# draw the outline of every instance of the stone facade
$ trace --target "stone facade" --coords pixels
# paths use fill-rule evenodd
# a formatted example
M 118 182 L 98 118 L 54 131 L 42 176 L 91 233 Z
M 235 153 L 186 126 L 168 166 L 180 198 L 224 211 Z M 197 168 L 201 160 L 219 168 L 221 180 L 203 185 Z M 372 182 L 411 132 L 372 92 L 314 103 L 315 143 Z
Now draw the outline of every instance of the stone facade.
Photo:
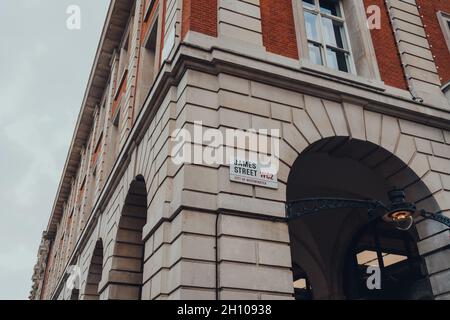
M 86 299 L 292 299 L 294 291 L 289 227 L 284 215 L 290 173 L 300 155 L 313 148 L 356 160 L 372 170 L 387 183 L 404 189 L 409 200 L 421 208 L 450 215 L 450 103 L 440 88 L 441 84 L 415 0 L 392 0 L 382 7 L 385 27 L 393 26 L 392 41 L 400 53 L 390 52 L 403 63 L 395 66 L 404 71 L 406 78 L 390 75 L 379 55 L 379 35 L 372 33 L 373 40 L 363 44 L 360 68 L 355 76 L 311 66 L 305 60 L 300 36 L 299 1 L 228 0 L 207 1 L 187 0 L 112 0 L 101 42 L 62 179 L 35 270 L 32 299 L 72 299 L 75 293 L 66 286 L 70 266 L 77 266 L 79 290 L 76 298 Z M 201 121 L 204 128 L 225 129 L 278 129 L 280 150 L 279 187 L 275 190 L 230 181 L 228 161 L 221 165 L 194 163 L 174 164 L 172 131 L 183 128 L 193 133 L 195 121 Z M 424 260 L 433 294 L 437 299 L 448 299 L 450 292 L 450 232 L 434 221 L 417 219 L 416 229 L 419 236 L 417 247 Z M 345 150 L 333 144 L 342 139 L 375 147 L 369 151 L 364 148 Z M 191 146 L 197 153 L 208 147 L 194 141 Z M 146 53 L 150 58 L 150 70 L 141 69 Z M 144 79 L 144 71 L 154 74 L 153 80 Z M 152 43 L 152 29 L 160 33 Z M 279 25 L 274 16 L 284 20 Z M 363 71 L 364 66 L 375 71 Z

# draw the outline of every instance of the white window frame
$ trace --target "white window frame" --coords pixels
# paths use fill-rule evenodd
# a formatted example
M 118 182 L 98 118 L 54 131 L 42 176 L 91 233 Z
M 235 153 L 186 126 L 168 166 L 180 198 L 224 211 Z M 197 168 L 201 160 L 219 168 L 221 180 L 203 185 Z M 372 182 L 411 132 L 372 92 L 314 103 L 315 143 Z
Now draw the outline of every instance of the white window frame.
M 127 27 L 126 28 L 122 39 L 119 48 L 118 56 L 119 58 L 118 67 L 117 82 L 118 86 L 117 86 L 115 94 L 117 95 L 117 93 L 126 71 L 128 71 L 129 65 L 131 60 L 130 49 L 130 45 L 133 41 L 132 36 L 134 24 L 134 15 L 131 15 L 127 23 Z
M 380 73 L 370 31 L 367 25 L 367 20 L 365 8 L 362 1 L 348 0 L 340 0 L 340 5 L 342 14 L 347 16 L 345 27 L 348 44 L 353 62 L 355 73 L 343 72 L 323 65 L 319 65 L 309 62 L 309 53 L 304 16 L 303 4 L 303 0 L 292 0 L 297 40 L 297 45 L 301 61 L 300 63 L 303 68 L 321 73 L 325 73 L 331 76 L 339 78 L 345 77 L 349 79 L 351 78 L 355 81 L 369 82 L 377 86 L 382 86 L 382 82 Z M 357 25 L 358 29 L 350 33 L 348 11 L 352 10 L 351 20 L 351 25 Z M 355 48 L 357 48 L 358 56 L 355 56 Z M 355 33 L 357 37 L 352 37 Z
M 161 45 L 163 33 L 163 2 L 157 3 L 153 0 L 151 0 L 147 10 L 148 14 L 145 15 L 144 20 L 148 25 L 148 28 L 145 34 L 140 49 L 139 62 L 140 66 L 138 73 L 138 82 L 136 92 L 137 98 L 135 107 L 138 112 L 134 112 L 134 116 L 137 117 L 141 108 L 142 108 L 144 102 L 160 71 L 161 49 Z M 153 65 L 147 65 L 143 60 L 147 52 L 150 40 L 154 32 L 156 32 L 155 46 L 154 49 Z M 151 79 L 148 78 L 144 81 L 143 75 L 145 72 L 148 77 L 149 68 L 151 68 Z M 155 12 L 154 16 L 149 21 L 150 17 L 149 14 L 153 9 Z
M 152 19 L 149 23 L 149 26 L 142 43 L 144 48 L 147 48 L 150 38 L 153 32 L 156 32 L 156 36 L 155 55 L 154 60 L 155 58 L 153 69 L 153 81 L 157 75 L 157 70 L 159 70 L 159 65 L 158 61 L 162 58 L 160 57 L 161 41 L 161 37 L 163 33 L 162 29 L 163 11 L 161 6 L 158 2 L 158 6 L 156 9 L 156 13 Z M 154 5 L 154 0 L 150 2 Z M 149 11 L 151 7 L 150 5 Z
M 143 17 L 144 21 L 147 21 L 151 12 L 152 9 L 155 3 L 155 0 L 152 0 L 148 1 L 146 8 L 144 10 L 144 15 Z
M 438 11 L 437 14 L 438 20 L 442 30 L 447 46 L 450 53 L 450 13 L 447 13 L 442 11 Z
M 303 0 L 300 0 L 303 12 L 305 15 L 305 12 L 309 12 L 317 16 L 318 20 L 317 30 L 319 34 L 320 41 L 311 40 L 306 37 L 306 46 L 310 43 L 316 44 L 321 46 L 321 54 L 323 66 L 333 69 L 329 64 L 327 53 L 327 49 L 330 48 L 336 51 L 343 52 L 348 55 L 348 59 L 346 59 L 348 69 L 348 73 L 352 74 L 356 74 L 356 69 L 354 61 L 353 56 L 345 15 L 344 9 L 342 5 L 342 1 L 338 0 L 339 10 L 342 16 L 335 16 L 325 13 L 320 10 L 320 5 L 319 0 L 315 0 L 315 9 L 305 8 L 303 5 Z M 344 35 L 345 39 L 343 39 L 347 47 L 348 48 L 342 48 L 336 47 L 326 43 L 324 35 L 324 30 L 322 22 L 323 18 L 328 18 L 333 21 L 337 21 L 341 23 L 343 27 Z M 306 50 L 309 59 L 309 49 Z M 304 20 L 304 26 L 306 31 L 306 24 Z M 337 69 L 333 70 L 341 71 Z

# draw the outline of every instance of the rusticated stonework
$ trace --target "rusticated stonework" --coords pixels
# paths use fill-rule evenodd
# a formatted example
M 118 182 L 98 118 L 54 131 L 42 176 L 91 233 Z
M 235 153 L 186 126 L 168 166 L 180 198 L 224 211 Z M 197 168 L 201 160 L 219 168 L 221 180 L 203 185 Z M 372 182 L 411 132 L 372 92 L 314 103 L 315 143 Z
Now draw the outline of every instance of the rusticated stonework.
M 293 224 L 286 220 L 285 202 L 312 190 L 343 189 L 348 194 L 361 197 L 382 196 L 393 186 L 404 189 L 408 200 L 421 209 L 450 215 L 450 103 L 442 91 L 432 51 L 426 38 L 416 1 L 390 0 L 383 4 L 382 25 L 389 41 L 383 44 L 381 34 L 357 27 L 366 18 L 365 7 L 343 0 L 343 10 L 361 15 L 351 21 L 354 50 L 356 73 L 348 74 L 308 63 L 302 39 L 301 1 L 281 1 L 277 6 L 262 0 L 187 1 L 183 0 L 113 0 L 109 12 L 90 82 L 51 217 L 40 249 L 33 279 L 31 299 L 293 299 L 296 266 L 304 261 L 312 261 L 327 270 L 327 260 L 308 253 L 300 254 L 295 250 L 309 240 L 293 237 Z M 195 123 L 200 121 L 205 129 L 279 129 L 279 154 L 278 189 L 272 189 L 229 181 L 229 164 L 177 163 L 173 161 L 174 142 L 171 138 L 175 129 L 184 129 L 193 134 Z M 414 227 L 415 246 L 426 282 L 434 299 L 450 299 L 450 232 L 443 224 L 418 218 Z M 329 169 L 327 186 L 313 180 L 297 181 L 296 175 L 302 176 L 300 162 L 305 157 L 325 157 L 336 164 L 348 162 L 378 182 L 368 186 L 353 176 L 343 177 Z M 345 298 L 345 291 L 336 280 L 336 286 L 322 287 L 313 280 L 315 298 Z M 336 238 L 345 246 L 347 233 L 362 226 L 354 219 L 338 227 Z M 74 265 L 78 271 L 78 289 L 71 289 L 66 284 Z M 203 152 L 207 146 L 194 141 L 191 146 L 197 152 Z M 314 270 L 308 276 L 318 280 L 323 276 Z M 332 273 L 341 274 L 345 268 L 343 263 Z M 366 6 L 380 1 L 363 1 Z

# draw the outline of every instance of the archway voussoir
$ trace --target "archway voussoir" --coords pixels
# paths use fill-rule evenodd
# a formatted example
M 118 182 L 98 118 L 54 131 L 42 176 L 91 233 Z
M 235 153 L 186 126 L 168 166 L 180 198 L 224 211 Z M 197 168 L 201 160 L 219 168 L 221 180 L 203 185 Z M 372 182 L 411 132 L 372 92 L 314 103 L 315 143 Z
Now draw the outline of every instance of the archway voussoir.
M 113 256 L 113 262 L 111 268 L 111 270 L 120 270 L 134 272 L 141 272 L 142 270 L 142 263 L 141 259 L 136 258 Z
M 401 133 L 397 118 L 391 117 L 392 116 L 382 115 L 382 125 L 381 142 L 381 146 L 389 152 L 394 153 L 396 148 L 399 137 Z
M 364 116 L 366 131 L 366 135 L 367 141 L 371 142 L 377 145 L 380 145 L 381 141 L 382 133 L 382 115 L 368 110 L 364 110 Z
M 366 131 L 364 117 L 363 109 L 362 107 L 348 102 L 344 102 L 343 104 L 346 117 L 351 137 L 355 139 L 366 141 Z
M 297 153 L 301 153 L 304 149 L 308 147 L 309 143 L 306 141 L 298 130 L 294 125 L 290 124 L 283 123 L 282 128 L 283 135 L 283 139 L 293 148 L 294 148 Z M 280 153 L 280 157 L 282 155 L 281 151 Z
M 112 283 L 116 283 L 134 285 L 141 285 L 142 283 L 142 273 L 139 273 L 121 270 L 111 270 L 109 273 L 108 281 Z
M 134 258 L 142 258 L 143 254 L 143 247 L 142 243 L 140 244 L 133 244 L 116 242 L 115 247 L 114 254 L 118 256 Z
M 409 168 L 420 178 L 422 178 L 426 173 L 430 171 L 430 167 L 427 156 L 423 154 L 419 153 L 416 153 L 409 165 Z
M 87 276 L 86 281 L 84 285 L 84 291 L 81 296 L 84 299 L 99 300 L 99 284 L 102 278 L 103 264 L 103 243 L 101 239 L 96 242 L 90 262 Z
M 428 238 L 437 234 L 444 231 L 447 227 L 444 224 L 431 220 L 420 219 L 415 225 L 419 238 L 419 239 L 423 239 Z
M 448 293 L 444 293 L 446 294 L 439 295 L 435 297 L 435 300 L 446 300 L 446 301 L 450 300 L 450 292 Z
M 280 140 L 280 160 L 290 167 L 293 165 L 298 156 L 298 154 L 293 147 L 292 147 L 284 140 Z
M 430 281 L 432 286 L 433 292 L 436 295 L 440 295 L 445 294 L 450 292 L 450 281 L 447 280 L 450 278 L 450 270 L 447 270 L 430 276 Z
M 139 300 L 140 298 L 141 287 L 140 285 L 134 286 L 136 285 L 114 284 L 109 284 L 108 286 L 102 294 L 103 295 L 107 296 L 109 300 Z
M 442 248 L 450 245 L 450 231 L 447 230 L 445 231 L 437 234 L 420 241 L 418 244 L 419 253 L 422 255 L 428 254 L 434 251 L 438 250 Z
M 119 230 L 121 229 L 125 229 L 130 230 L 139 231 L 145 223 L 145 221 L 146 217 L 123 216 L 122 216 L 120 220 L 119 221 Z
M 416 152 L 416 146 L 414 140 L 414 138 L 410 136 L 401 134 L 394 154 L 401 160 L 406 164 L 409 164 Z
M 307 95 L 305 98 L 305 109 L 315 126 L 319 131 L 322 137 L 328 137 L 335 136 L 335 134 L 331 123 L 321 99 L 311 96 Z
M 349 136 L 349 133 L 347 123 L 342 105 L 340 103 L 328 100 L 322 99 L 323 104 L 330 120 L 336 136 Z
M 447 270 L 450 270 L 450 249 L 447 248 L 427 256 L 425 256 L 425 259 L 427 267 L 429 274 L 433 274 Z
M 299 109 L 293 109 L 293 122 L 299 131 L 306 139 L 310 144 L 317 141 L 321 139 L 321 136 L 314 124 L 305 110 Z

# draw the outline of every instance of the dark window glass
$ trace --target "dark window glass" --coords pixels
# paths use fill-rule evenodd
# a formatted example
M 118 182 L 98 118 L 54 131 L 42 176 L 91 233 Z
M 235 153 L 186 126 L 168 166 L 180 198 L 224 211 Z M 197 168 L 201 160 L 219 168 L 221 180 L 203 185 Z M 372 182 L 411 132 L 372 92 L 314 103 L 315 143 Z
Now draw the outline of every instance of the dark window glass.
M 337 0 L 319 0 L 320 8 L 321 12 L 323 12 L 323 13 L 335 16 L 341 16 L 339 5 L 339 1 Z
M 309 12 L 305 12 L 304 17 L 305 15 L 306 32 L 308 40 L 320 41 L 318 29 L 317 19 L 317 15 L 313 14 Z
M 336 47 L 344 49 L 346 46 L 344 43 L 344 39 L 343 32 L 344 32 L 342 23 L 324 17 L 322 20 L 323 27 L 325 40 L 327 44 Z
M 303 6 L 307 8 L 313 8 L 311 9 L 315 8 L 315 0 L 303 0 Z
M 312 43 L 308 43 L 309 51 L 309 55 L 310 61 L 314 63 L 314 64 L 323 65 L 323 61 L 321 51 L 321 47 L 318 45 Z
M 327 61 L 330 67 L 340 71 L 349 72 L 349 68 L 348 66 L 346 53 L 338 51 L 328 48 L 327 51 Z

